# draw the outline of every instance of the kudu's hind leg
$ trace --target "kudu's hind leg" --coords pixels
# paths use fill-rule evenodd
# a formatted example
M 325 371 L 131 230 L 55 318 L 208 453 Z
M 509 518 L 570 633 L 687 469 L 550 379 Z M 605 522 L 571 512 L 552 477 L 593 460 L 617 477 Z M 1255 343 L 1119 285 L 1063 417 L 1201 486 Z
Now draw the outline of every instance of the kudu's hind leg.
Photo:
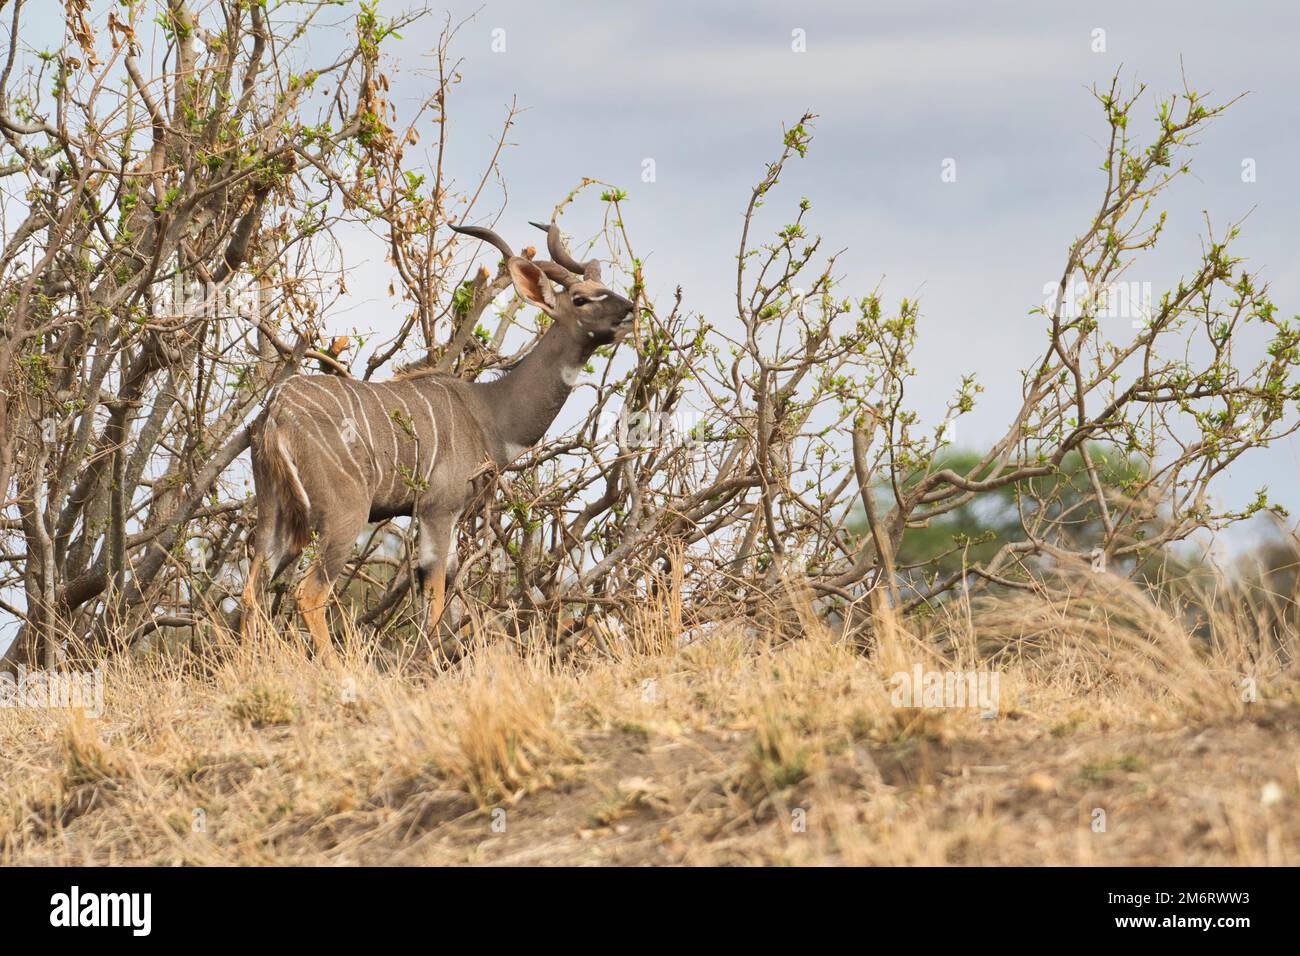
M 333 575 L 328 574 L 323 566 L 323 562 L 318 559 L 312 564 L 299 587 L 297 594 L 298 608 L 310 633 L 318 655 L 324 655 L 331 647 L 325 611 L 325 607 L 331 594 Z
M 263 589 L 260 579 L 264 568 L 271 567 L 266 584 L 273 587 L 289 567 L 295 563 L 302 554 L 302 550 L 291 550 L 281 554 L 281 549 L 273 542 L 267 545 L 259 541 L 256 545 L 248 570 L 241 600 L 241 636 L 247 639 L 252 633 L 255 619 L 263 613 L 260 600 Z M 274 621 L 279 614 L 284 594 L 282 589 L 277 589 L 266 616 L 268 621 Z
M 460 512 L 440 509 L 426 511 L 420 516 L 419 539 L 419 559 L 418 570 L 421 586 L 427 607 L 429 632 L 434 633 L 445 610 L 447 578 L 455 571 L 454 537 Z
M 259 551 L 254 553 L 249 566 L 241 599 L 241 608 L 240 627 L 241 637 L 245 639 L 251 636 L 253 629 L 253 621 L 260 612 L 260 606 L 258 600 L 258 581 L 262 567 L 265 562 L 265 555 Z
M 286 552 L 275 564 L 270 574 L 269 585 L 275 589 L 275 595 L 272 601 L 269 616 L 272 621 L 276 620 L 280 613 L 284 597 L 288 589 L 287 585 L 275 588 L 276 583 L 280 580 L 287 570 L 296 565 L 303 552 L 299 549 Z
M 253 633 L 254 623 L 262 613 L 259 600 L 261 572 L 268 559 L 277 549 L 276 535 L 277 517 L 273 498 L 269 495 L 262 495 L 259 502 L 259 513 L 253 537 L 253 552 L 241 598 L 240 632 L 242 638 L 247 639 Z
M 319 552 L 309 567 L 297 592 L 298 609 L 307 625 L 319 656 L 332 650 L 326 618 L 326 606 L 331 596 L 334 582 L 345 565 L 355 542 L 365 523 L 367 512 L 364 510 L 336 517 L 317 529 Z

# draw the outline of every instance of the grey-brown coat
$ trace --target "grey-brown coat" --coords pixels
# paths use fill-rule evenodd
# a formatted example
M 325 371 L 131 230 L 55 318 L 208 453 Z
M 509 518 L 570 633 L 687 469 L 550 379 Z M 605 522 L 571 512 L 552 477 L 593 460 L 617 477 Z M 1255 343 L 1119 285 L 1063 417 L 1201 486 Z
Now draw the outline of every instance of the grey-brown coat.
M 578 374 L 596 348 L 617 341 L 631 313 L 633 303 L 602 285 L 598 262 L 578 263 L 568 254 L 553 223 L 547 230 L 552 262 L 535 262 L 518 256 L 490 229 L 464 228 L 459 231 L 487 240 L 503 252 L 516 292 L 554 319 L 546 334 L 520 363 L 500 378 L 482 384 L 431 371 L 416 371 L 389 382 L 373 383 L 333 376 L 297 376 L 276 387 L 253 431 L 252 456 L 258 511 L 253 557 L 244 591 L 245 622 L 257 606 L 260 567 L 269 561 L 276 577 L 296 561 L 315 535 L 318 552 L 298 592 L 298 605 L 318 646 L 329 644 L 323 606 L 365 523 L 397 516 L 413 516 L 418 524 L 417 574 L 428 602 L 431 625 L 442 616 L 447 575 L 454 572 L 454 535 L 457 522 L 474 492 L 474 478 L 493 466 L 501 468 L 541 439 L 567 399 Z

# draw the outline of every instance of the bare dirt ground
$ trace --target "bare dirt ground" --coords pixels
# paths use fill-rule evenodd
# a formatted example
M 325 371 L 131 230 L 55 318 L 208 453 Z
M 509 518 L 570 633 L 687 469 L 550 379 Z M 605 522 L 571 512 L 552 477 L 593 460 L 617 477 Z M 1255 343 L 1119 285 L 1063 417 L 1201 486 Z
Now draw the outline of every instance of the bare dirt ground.
M 1139 734 L 1100 734 L 1019 742 L 970 740 L 947 746 L 927 740 L 879 748 L 861 746 L 844 753 L 833 774 L 842 786 L 828 800 L 815 785 L 796 787 L 766 813 L 732 813 L 725 798 L 732 768 L 746 759 L 743 735 L 727 734 L 651 744 L 616 735 L 591 740 L 593 754 L 606 758 L 599 773 L 524 802 L 507 816 L 507 832 L 496 834 L 479 812 L 450 818 L 423 839 L 390 860 L 416 864 L 429 858 L 507 865 L 834 863 L 1199 865 L 1229 862 L 1256 865 L 1294 863 L 1300 825 L 1295 814 L 1266 812 L 1264 791 L 1277 777 L 1279 755 L 1300 756 L 1300 712 L 1286 720 Z M 853 841 L 877 841 L 875 846 L 840 847 L 810 823 L 811 837 L 793 828 L 793 807 L 803 807 L 810 819 L 824 809 L 861 826 Z M 1093 831 L 1093 811 L 1106 808 L 1105 830 Z M 872 801 L 894 812 L 872 813 Z
M 107 664 L 103 715 L 97 719 L 69 710 L 0 709 L 0 862 L 7 864 L 949 864 L 1300 864 L 1300 699 L 1286 669 L 1261 667 L 1258 642 L 1204 645 L 1139 606 L 1101 612 L 1093 605 L 1084 616 L 1045 607 L 996 608 L 972 615 L 939 655 L 934 637 L 886 627 L 869 653 L 813 628 L 789 640 L 763 640 L 740 628 L 721 628 L 687 645 L 663 628 L 563 662 L 498 641 L 476 648 L 456 667 L 386 665 L 369 658 L 357 640 L 334 661 L 311 661 L 297 643 L 271 633 L 213 663 L 156 656 Z M 995 669 L 1000 677 L 998 714 L 985 718 L 972 708 L 901 707 L 891 698 L 892 676 L 917 661 L 929 668 Z M 1260 677 L 1254 700 L 1241 693 L 1239 675 L 1252 666 Z M 989 657 L 986 637 L 999 633 L 1003 651 Z

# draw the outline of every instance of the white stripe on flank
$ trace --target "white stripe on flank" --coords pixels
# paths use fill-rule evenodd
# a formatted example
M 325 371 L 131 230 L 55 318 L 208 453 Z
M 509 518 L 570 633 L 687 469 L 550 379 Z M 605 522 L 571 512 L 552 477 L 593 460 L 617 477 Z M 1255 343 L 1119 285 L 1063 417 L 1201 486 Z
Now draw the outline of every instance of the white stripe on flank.
M 344 407 L 342 402 L 324 382 L 315 378 L 303 379 L 304 382 L 320 386 L 324 391 L 334 402 L 338 408 L 342 417 L 341 422 L 348 422 L 351 418 L 350 409 Z M 360 464 L 352 450 L 351 443 L 343 436 L 342 443 L 359 474 L 361 470 Z
M 350 418 L 350 405 L 346 409 L 332 389 L 328 388 L 324 382 L 318 379 L 312 378 L 303 380 L 308 383 L 320 386 L 324 391 L 335 403 L 344 419 Z
M 356 394 L 351 386 L 347 384 L 349 380 L 344 379 L 344 392 L 348 399 L 350 410 L 355 402 L 356 408 L 356 413 L 364 425 L 367 433 L 366 452 L 372 468 L 375 472 L 374 479 L 378 478 L 378 462 L 375 452 L 373 435 L 367 411 L 361 397 Z
M 320 449 L 327 454 L 341 472 L 348 475 L 349 471 L 338 456 L 334 452 L 331 445 L 339 442 L 333 442 L 318 421 L 309 414 L 305 416 L 307 423 L 312 425 L 320 439 Z M 291 410 L 306 411 L 306 409 L 296 404 L 296 402 L 305 402 L 320 413 L 321 418 L 328 420 L 329 417 L 324 408 L 299 392 L 286 396 L 281 404 L 288 404 Z M 353 459 L 354 466 L 359 464 Z M 353 458 L 349 448 L 349 457 Z
M 384 470 L 381 465 L 378 450 L 373 433 L 370 413 L 367 402 L 368 398 L 374 401 L 378 406 L 381 416 L 384 412 L 384 406 L 377 393 L 377 386 L 369 383 L 357 383 L 357 389 L 349 388 L 349 396 L 354 396 L 361 411 L 362 418 L 366 426 L 369 451 L 375 472 L 375 482 L 377 483 Z
M 438 381 L 437 384 L 442 388 L 448 412 L 447 420 L 449 435 L 448 445 L 454 450 L 455 446 L 455 435 L 454 426 L 456 415 L 456 409 L 454 401 L 454 393 L 444 382 Z
M 429 415 L 432 432 L 433 446 L 429 454 L 429 464 L 424 477 L 426 485 L 430 482 L 436 462 L 439 439 L 437 419 L 427 396 L 420 393 L 421 400 L 424 404 Z
M 407 436 L 413 440 L 415 448 L 413 461 L 410 471 L 410 476 L 412 480 L 418 473 L 420 453 L 420 444 L 418 435 L 416 431 L 414 418 L 409 407 L 401 395 L 397 393 L 396 399 L 401 404 L 406 416 L 406 422 L 412 434 Z M 418 489 L 411 488 L 412 493 L 418 493 Z
M 347 474 L 348 470 L 331 448 L 329 438 L 307 409 L 295 405 L 287 400 L 281 403 L 281 407 L 286 409 L 291 415 L 291 424 L 305 434 L 309 427 L 315 436 L 314 444 L 330 461 L 342 473 Z
M 392 465 L 388 472 L 389 477 L 388 492 L 392 492 L 394 488 L 398 471 L 397 467 L 400 462 L 400 454 L 397 435 L 398 426 L 393 420 L 379 391 L 386 383 L 379 383 L 374 386 L 373 394 L 388 425 L 393 445 L 393 460 Z

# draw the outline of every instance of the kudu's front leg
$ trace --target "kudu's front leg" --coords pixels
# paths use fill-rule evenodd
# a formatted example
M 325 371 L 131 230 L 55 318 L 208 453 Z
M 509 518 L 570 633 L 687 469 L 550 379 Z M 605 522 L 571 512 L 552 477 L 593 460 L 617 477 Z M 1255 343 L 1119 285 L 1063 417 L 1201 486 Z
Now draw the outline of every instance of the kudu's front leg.
M 418 571 L 421 587 L 427 606 L 429 633 L 435 632 L 445 610 L 447 579 L 456 567 L 454 548 L 456 527 L 460 515 L 460 511 L 430 510 L 421 515 L 419 529 L 419 550 Z

